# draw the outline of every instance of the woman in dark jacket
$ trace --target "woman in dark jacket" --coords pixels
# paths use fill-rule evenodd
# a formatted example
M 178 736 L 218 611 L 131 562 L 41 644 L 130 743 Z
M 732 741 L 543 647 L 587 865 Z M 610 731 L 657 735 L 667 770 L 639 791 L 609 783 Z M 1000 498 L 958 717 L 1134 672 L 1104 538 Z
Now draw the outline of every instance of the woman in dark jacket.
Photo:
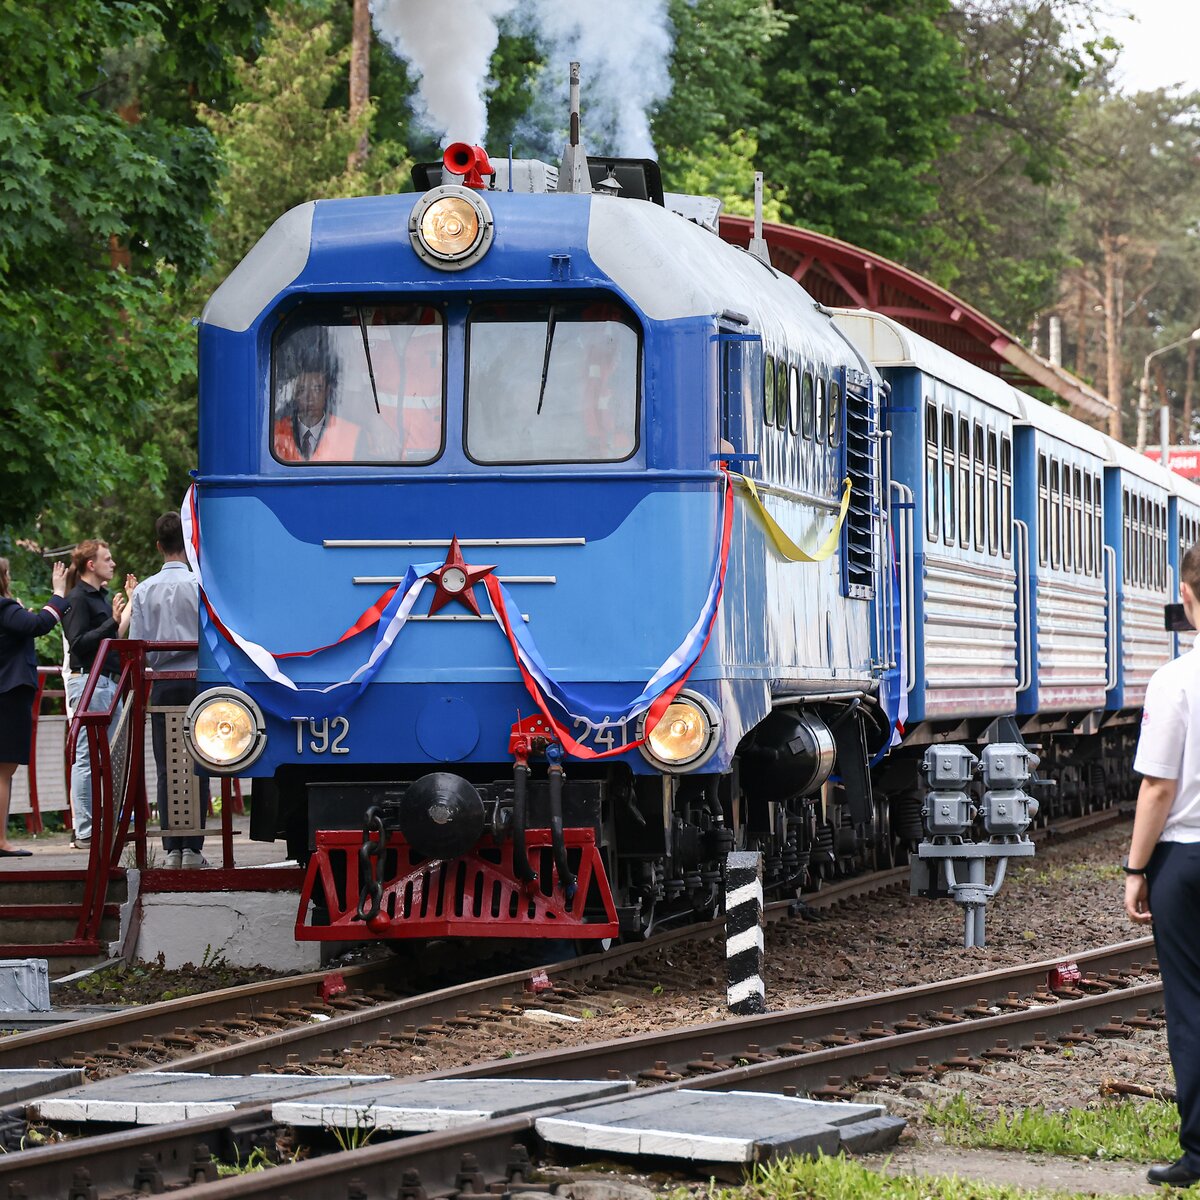
M 32 710 L 37 680 L 37 664 L 34 641 L 56 625 L 65 609 L 66 567 L 61 562 L 53 565 L 53 596 L 40 612 L 27 611 L 11 596 L 9 561 L 0 557 L 0 857 L 28 856 L 30 851 L 16 848 L 8 842 L 7 831 L 12 779 L 18 766 L 28 763 L 32 736 Z

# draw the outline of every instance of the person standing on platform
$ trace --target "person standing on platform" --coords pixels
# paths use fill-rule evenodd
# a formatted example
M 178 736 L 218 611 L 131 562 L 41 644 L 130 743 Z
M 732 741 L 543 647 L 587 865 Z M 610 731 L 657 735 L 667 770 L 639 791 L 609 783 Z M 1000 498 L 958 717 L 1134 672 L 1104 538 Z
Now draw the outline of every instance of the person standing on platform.
M 137 585 L 136 576 L 126 575 L 126 594 L 119 592 L 109 598 L 107 588 L 117 569 L 107 543 L 90 538 L 79 543 L 72 555 L 71 566 L 67 574 L 67 608 L 63 618 L 63 629 L 69 646 L 67 692 L 72 712 L 78 712 L 80 701 L 102 641 L 122 636 L 128 626 L 127 596 L 132 596 Z M 77 740 L 71 775 L 71 799 L 75 831 L 72 848 L 89 850 L 91 843 L 93 786 L 88 736 L 81 734 Z M 111 707 L 116 696 L 120 664 L 116 651 L 110 651 L 105 659 L 87 711 L 105 711 Z M 119 710 L 112 714 L 115 722 Z
M 198 581 L 187 566 L 180 516 L 170 511 L 155 521 L 156 546 L 163 559 L 162 569 L 139 584 L 132 599 L 129 633 L 132 638 L 150 641 L 196 641 L 198 634 Z M 168 834 L 166 713 L 151 713 L 152 740 L 157 779 L 157 802 L 167 868 L 195 868 L 209 866 L 203 855 L 204 836 L 172 836 Z M 151 706 L 188 705 L 198 692 L 195 680 L 163 680 L 154 681 L 150 694 Z M 146 663 L 155 671 L 196 671 L 197 662 L 196 650 L 150 652 Z M 205 780 L 201 805 L 201 826 L 206 825 L 208 784 Z
M 55 562 L 52 569 L 53 596 L 39 612 L 27 610 L 11 596 L 9 560 L 0 556 L 0 857 L 22 857 L 30 855 L 31 851 L 13 846 L 7 836 L 12 780 L 18 766 L 29 763 L 32 739 L 32 713 L 37 684 L 37 665 L 35 639 L 53 628 L 65 610 L 66 566 Z
M 1130 919 L 1140 924 L 1151 921 L 1163 987 L 1170 1057 L 1175 1076 L 1182 1156 L 1174 1163 L 1148 1170 L 1150 1183 L 1185 1187 L 1200 1181 L 1200 943 L 1194 928 L 1200 909 L 1200 635 L 1194 648 L 1155 671 L 1147 689 L 1134 770 L 1142 775 L 1127 863 L 1124 906 Z M 1185 553 L 1180 569 L 1181 600 L 1192 626 L 1200 629 L 1200 542 Z

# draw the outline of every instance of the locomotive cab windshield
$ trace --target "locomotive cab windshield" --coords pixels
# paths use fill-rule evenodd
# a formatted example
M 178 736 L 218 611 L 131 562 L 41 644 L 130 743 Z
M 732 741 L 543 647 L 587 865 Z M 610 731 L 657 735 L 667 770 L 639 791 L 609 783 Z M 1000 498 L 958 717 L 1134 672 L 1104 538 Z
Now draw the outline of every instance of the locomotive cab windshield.
M 440 455 L 444 417 L 444 319 L 438 308 L 424 305 L 305 305 L 286 317 L 275 334 L 272 361 L 272 452 L 278 461 L 299 466 L 308 462 L 377 463 L 426 463 Z

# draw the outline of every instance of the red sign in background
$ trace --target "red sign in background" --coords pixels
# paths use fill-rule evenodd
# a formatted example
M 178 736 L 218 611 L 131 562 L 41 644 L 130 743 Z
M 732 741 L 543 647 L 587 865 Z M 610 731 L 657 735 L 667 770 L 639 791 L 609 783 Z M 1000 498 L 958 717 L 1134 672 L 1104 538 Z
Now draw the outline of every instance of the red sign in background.
M 1190 480 L 1200 481 L 1200 446 L 1168 446 L 1168 469 Z M 1145 454 L 1155 461 L 1160 461 L 1160 447 L 1154 446 L 1146 449 Z

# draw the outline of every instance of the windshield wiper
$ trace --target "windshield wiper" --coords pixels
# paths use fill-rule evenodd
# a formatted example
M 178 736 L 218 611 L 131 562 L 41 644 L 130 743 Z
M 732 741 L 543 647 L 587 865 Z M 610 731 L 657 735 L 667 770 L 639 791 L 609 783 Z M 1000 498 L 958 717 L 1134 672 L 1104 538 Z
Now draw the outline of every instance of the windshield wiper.
M 360 304 L 356 309 L 368 371 L 373 396 L 377 414 L 381 414 L 381 410 L 373 367 L 373 363 L 370 350 L 366 323 L 363 309 Z
M 547 329 L 540 383 L 539 398 L 535 415 L 540 415 L 543 407 L 553 340 L 557 322 L 554 305 L 550 304 L 547 319 Z

